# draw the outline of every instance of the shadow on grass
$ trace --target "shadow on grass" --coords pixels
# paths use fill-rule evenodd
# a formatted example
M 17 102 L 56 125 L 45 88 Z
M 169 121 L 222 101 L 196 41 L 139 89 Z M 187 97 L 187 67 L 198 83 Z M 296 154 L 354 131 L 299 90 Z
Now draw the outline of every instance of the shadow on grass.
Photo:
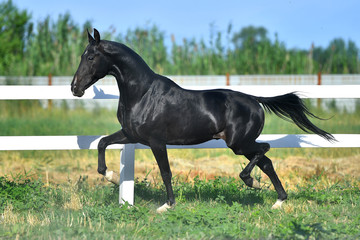
M 204 201 L 208 202 L 213 201 L 230 205 L 236 202 L 245 205 L 251 206 L 264 203 L 265 199 L 276 199 L 276 193 L 267 189 L 256 190 L 247 187 L 239 180 L 235 180 L 235 178 L 228 178 L 220 177 L 213 180 L 200 180 L 199 178 L 195 178 L 193 183 L 185 182 L 179 182 L 173 185 L 174 192 L 177 202 L 185 202 Z M 137 180 L 135 183 L 135 194 L 136 198 L 146 201 L 151 201 L 157 204 L 163 204 L 166 200 L 166 194 L 165 187 L 161 184 L 156 185 L 147 181 L 147 178 L 141 181 Z

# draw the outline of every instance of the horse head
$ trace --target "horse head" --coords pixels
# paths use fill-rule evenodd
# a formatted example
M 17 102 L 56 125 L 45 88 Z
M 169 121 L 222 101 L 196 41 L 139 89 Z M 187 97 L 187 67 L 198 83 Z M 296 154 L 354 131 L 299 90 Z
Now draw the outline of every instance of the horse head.
M 77 70 L 73 78 L 71 85 L 71 89 L 74 96 L 80 97 L 84 95 L 86 89 L 88 88 L 100 79 L 104 77 L 108 74 L 109 70 L 109 58 L 105 55 L 103 46 L 104 42 L 100 40 L 100 35 L 98 31 L 94 28 L 94 37 L 92 37 L 88 30 L 88 39 L 89 43 L 81 57 L 81 61 Z

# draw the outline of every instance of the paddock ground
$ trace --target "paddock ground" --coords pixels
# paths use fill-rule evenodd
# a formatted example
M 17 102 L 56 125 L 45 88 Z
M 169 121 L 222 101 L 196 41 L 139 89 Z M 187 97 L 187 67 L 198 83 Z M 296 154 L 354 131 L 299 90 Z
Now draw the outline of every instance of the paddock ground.
M 77 181 L 80 177 L 86 177 L 90 185 L 109 184 L 97 172 L 97 150 L 81 150 L 79 151 L 6 151 L 0 152 L 0 175 L 14 176 L 21 174 L 37 178 L 41 178 L 43 182 L 58 184 Z M 291 189 L 301 182 L 318 177 L 324 185 L 329 185 L 341 181 L 354 180 L 359 183 L 360 177 L 360 149 L 301 149 L 296 151 L 277 149 L 272 149 L 269 155 L 282 182 L 287 189 Z M 174 181 L 182 181 L 191 182 L 196 177 L 203 179 L 213 179 L 218 176 L 225 176 L 237 178 L 240 172 L 248 162 L 243 156 L 234 156 L 230 150 L 219 150 L 209 149 L 207 150 L 169 150 L 170 165 L 173 173 Z M 135 177 L 141 180 L 145 178 L 150 181 L 155 182 L 161 181 L 157 164 L 150 150 L 136 150 Z M 107 168 L 118 171 L 119 167 L 119 150 L 107 150 Z M 272 187 L 268 178 L 256 167 L 251 175 L 260 178 L 264 187 Z

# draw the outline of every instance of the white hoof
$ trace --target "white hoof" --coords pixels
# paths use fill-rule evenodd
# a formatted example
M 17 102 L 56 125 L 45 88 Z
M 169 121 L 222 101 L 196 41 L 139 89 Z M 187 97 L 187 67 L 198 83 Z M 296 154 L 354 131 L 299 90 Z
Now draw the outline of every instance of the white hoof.
M 119 185 L 120 181 L 120 177 L 119 174 L 113 171 L 106 171 L 105 177 L 108 181 L 113 183 L 117 185 Z
M 271 209 L 281 209 L 282 207 L 282 205 L 285 200 L 283 200 L 277 199 L 277 200 L 274 205 L 273 205 Z
M 158 208 L 157 208 L 156 212 L 158 213 L 162 213 L 167 211 L 167 210 L 171 208 L 171 206 L 169 206 L 166 202 L 165 204 Z

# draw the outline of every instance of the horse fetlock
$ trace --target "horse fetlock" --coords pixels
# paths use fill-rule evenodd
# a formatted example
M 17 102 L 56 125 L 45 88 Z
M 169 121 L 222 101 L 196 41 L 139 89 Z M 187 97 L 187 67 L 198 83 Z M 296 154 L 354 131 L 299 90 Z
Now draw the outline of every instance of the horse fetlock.
M 97 170 L 99 174 L 104 175 L 105 177 L 107 170 L 107 168 L 98 168 Z
M 278 199 L 282 201 L 285 201 L 287 199 L 287 195 L 286 192 L 285 192 L 278 194 Z
M 120 177 L 118 173 L 113 171 L 106 171 L 105 177 L 108 181 L 113 183 L 117 185 L 119 185 L 120 179 Z
M 240 177 L 247 186 L 257 189 L 261 189 L 260 182 L 248 175 L 242 175 L 240 172 Z

